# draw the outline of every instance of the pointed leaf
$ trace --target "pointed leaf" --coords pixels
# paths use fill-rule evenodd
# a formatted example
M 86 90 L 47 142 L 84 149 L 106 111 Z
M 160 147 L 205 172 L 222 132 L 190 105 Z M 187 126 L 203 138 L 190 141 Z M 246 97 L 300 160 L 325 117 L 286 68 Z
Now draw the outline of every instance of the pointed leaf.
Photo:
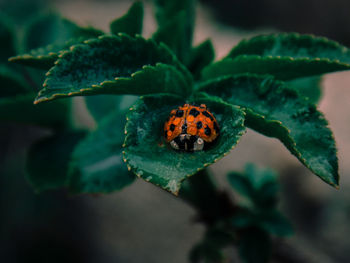
M 188 72 L 165 47 L 156 45 L 153 41 L 144 39 L 140 37 L 133 38 L 126 35 L 120 35 L 118 36 L 103 36 L 96 39 L 87 41 L 83 44 L 74 46 L 72 49 L 61 54 L 54 67 L 48 72 L 44 87 L 39 93 L 35 103 L 46 101 L 61 97 L 84 95 L 113 94 L 134 94 L 136 95 L 154 93 L 168 93 L 186 94 L 192 89 L 191 79 Z M 171 65 L 161 64 L 157 62 L 167 63 Z
M 71 156 L 71 154 L 76 144 L 85 136 L 85 132 L 65 132 L 63 133 L 58 133 L 43 139 L 31 146 L 28 154 L 27 165 L 27 178 L 36 191 L 37 192 L 41 192 L 47 190 L 57 189 L 66 186 L 67 175 L 68 171 L 68 166 Z
M 99 123 L 97 130 L 93 132 L 80 142 L 74 151 L 72 158 L 72 162 L 70 166 L 70 173 L 68 183 L 70 191 L 74 193 L 107 193 L 118 190 L 132 183 L 135 177 L 127 168 L 122 158 L 122 146 L 124 139 L 124 133 L 125 115 L 117 112 L 112 112 Z
M 235 47 L 231 51 L 227 57 L 230 58 L 234 58 L 241 55 L 257 55 L 265 57 L 267 56 L 276 57 L 291 57 L 295 59 L 304 58 L 315 59 L 315 60 L 324 58 L 333 61 L 338 59 L 341 63 L 350 64 L 350 50 L 336 42 L 323 37 L 316 37 L 312 35 L 303 35 L 295 33 L 283 33 L 281 34 L 261 35 L 242 41 Z
M 334 139 L 327 122 L 321 113 L 317 111 L 316 107 L 298 95 L 295 91 L 287 89 L 283 83 L 272 79 L 251 75 L 243 75 L 241 76 L 224 78 L 212 81 L 204 84 L 200 87 L 200 91 L 204 91 L 210 94 L 219 96 L 226 101 L 239 106 L 244 107 L 247 115 L 246 125 L 259 132 L 267 136 L 278 138 L 289 150 L 294 155 L 308 168 L 326 182 L 337 187 L 339 178 L 338 173 L 338 164 Z
M 195 11 L 195 0 L 179 0 L 175 1 L 161 0 L 155 0 L 157 8 L 156 16 L 158 23 L 159 27 L 157 31 L 153 37 L 158 42 L 162 42 L 168 45 L 176 54 L 180 61 L 186 62 L 189 56 L 190 51 L 192 44 L 193 33 L 194 29 Z
M 137 102 L 127 116 L 128 119 L 126 127 L 125 149 L 124 158 L 129 168 L 140 177 L 171 192 L 176 195 L 178 194 L 182 181 L 226 155 L 234 147 L 245 130 L 243 125 L 244 115 L 242 111 L 238 108 L 222 102 L 221 100 L 212 100 L 204 98 L 200 99 L 195 99 L 195 103 L 199 104 L 204 103 L 215 116 L 220 127 L 220 134 L 217 141 L 208 149 L 192 153 L 177 151 L 171 148 L 165 141 L 163 137 L 163 126 L 172 109 L 176 108 L 186 103 L 182 98 L 168 95 L 151 95 L 145 96 Z
M 236 172 L 232 172 L 227 175 L 227 177 L 228 181 L 233 189 L 234 189 L 241 195 L 250 199 L 254 199 L 254 189 L 251 183 L 247 177 L 244 176 L 246 175 Z
M 89 27 L 81 27 L 70 21 L 56 14 L 48 14 L 32 21 L 27 30 L 25 37 L 26 53 L 21 55 L 16 56 L 9 59 L 11 62 L 15 62 L 24 65 L 48 70 L 53 66 L 55 61 L 58 57 L 60 51 L 67 50 L 73 45 L 80 43 L 88 39 L 97 37 L 103 34 L 102 31 Z
M 242 73 L 249 73 L 265 75 L 269 74 L 280 80 L 288 80 L 305 77 L 319 75 L 332 72 L 346 70 L 350 70 L 350 64 L 348 64 L 333 60 L 332 61 L 327 58 L 316 58 L 318 59 L 306 58 L 280 57 L 249 55 L 240 55 L 233 59 L 229 58 L 226 58 L 220 61 L 210 65 L 203 70 L 202 74 L 202 78 L 206 80 L 224 76 L 241 74 Z
M 187 65 L 188 68 L 197 79 L 201 77 L 200 76 L 202 69 L 208 65 L 214 60 L 215 56 L 215 51 L 212 43 L 209 39 L 192 49 L 191 55 Z
M 133 36 L 137 34 L 141 34 L 142 33 L 143 21 L 143 14 L 144 12 L 143 7 L 143 3 L 139 1 L 138 1 L 133 4 L 125 15 L 112 21 L 110 25 L 110 29 L 112 34 L 124 33 Z

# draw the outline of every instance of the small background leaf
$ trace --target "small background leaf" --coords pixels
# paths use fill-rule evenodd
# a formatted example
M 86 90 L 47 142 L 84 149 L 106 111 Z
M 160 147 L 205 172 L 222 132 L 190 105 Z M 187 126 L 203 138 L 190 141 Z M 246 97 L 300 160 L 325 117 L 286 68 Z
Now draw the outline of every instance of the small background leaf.
M 85 136 L 85 132 L 79 131 L 74 132 L 68 132 L 58 133 L 52 136 L 43 139 L 37 142 L 33 145 L 31 147 L 28 154 L 27 167 L 27 178 L 36 191 L 39 192 L 60 188 L 66 186 L 68 167 L 72 152 L 76 144 Z
M 215 51 L 212 42 L 208 39 L 199 45 L 195 47 L 192 49 L 190 58 L 188 62 L 187 61 L 187 66 L 190 71 L 195 77 L 196 79 L 200 79 L 202 69 L 213 61 L 215 57 Z
M 47 70 L 51 68 L 58 57 L 60 51 L 69 49 L 71 45 L 81 43 L 85 40 L 98 37 L 104 33 L 102 31 L 89 27 L 81 27 L 57 14 L 51 13 L 34 19 L 29 25 L 25 31 L 24 44 L 25 50 L 21 50 L 28 53 L 20 55 L 10 58 L 10 61 L 25 65 Z
M 153 36 L 156 41 L 165 43 L 173 50 L 181 62 L 186 62 L 189 56 L 191 50 L 194 27 L 195 5 L 195 0 L 179 0 L 175 1 L 161 0 L 155 0 L 156 5 L 157 9 L 156 14 L 157 21 L 159 26 L 157 31 Z
M 133 36 L 137 34 L 141 34 L 142 32 L 143 20 L 143 3 L 140 1 L 136 1 L 130 8 L 127 13 L 123 16 L 112 21 L 110 25 L 110 29 L 112 34 L 125 33 L 132 36 Z
M 124 133 L 125 115 L 119 112 L 112 112 L 99 123 L 97 130 L 93 132 L 80 142 L 74 151 L 72 158 L 72 162 L 70 166 L 69 185 L 69 190 L 74 193 L 107 193 L 121 189 L 134 181 L 135 177 L 127 168 L 122 158 L 122 146 L 124 139 Z

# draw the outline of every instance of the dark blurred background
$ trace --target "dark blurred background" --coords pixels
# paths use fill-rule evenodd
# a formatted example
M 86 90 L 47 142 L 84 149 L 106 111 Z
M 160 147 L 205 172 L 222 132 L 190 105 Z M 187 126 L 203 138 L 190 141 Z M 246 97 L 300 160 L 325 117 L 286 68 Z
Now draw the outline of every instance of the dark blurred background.
M 25 179 L 24 166 L 29 145 L 48 132 L 38 128 L 10 123 L 0 123 L 0 262 L 123 262 L 178 263 L 187 262 L 187 255 L 192 246 L 201 239 L 204 228 L 193 220 L 195 213 L 193 209 L 169 194 L 141 180 L 137 180 L 133 185 L 115 194 L 96 196 L 70 196 L 64 191 L 55 191 L 36 195 Z M 341 189 L 337 191 L 326 185 L 308 171 L 276 140 L 264 137 L 250 130 L 230 155 L 211 167 L 222 188 L 226 189 L 225 176 L 228 170 L 242 170 L 245 162 L 254 162 L 263 167 L 269 166 L 279 171 L 283 190 L 280 206 L 294 223 L 295 236 L 277 244 L 275 262 L 288 262 L 278 260 L 278 253 L 286 255 L 290 262 L 350 262 L 350 178 L 350 142 L 348 138 L 350 131 L 350 77 L 349 73 L 335 73 L 324 77 L 324 96 L 319 107 L 329 121 L 339 149 Z M 213 40 L 218 59 L 223 56 L 242 38 L 262 33 L 281 31 L 289 31 L 327 36 L 350 47 L 350 2 L 345 0 L 264 0 L 202 0 L 197 9 L 197 28 L 195 34 L 195 44 L 209 37 Z M 0 11 L 17 18 L 18 23 L 25 23 L 27 18 L 43 10 L 56 10 L 65 16 L 83 25 L 92 25 L 108 31 L 108 22 L 123 14 L 130 5 L 131 1 L 102 1 L 82 0 L 60 1 L 0 0 Z M 80 98 L 75 99 L 76 126 L 93 129 L 94 123 L 87 115 Z M 146 10 L 144 36 L 150 36 L 155 29 L 151 1 L 146 1 Z M 232 262 L 236 262 L 235 251 L 227 250 Z

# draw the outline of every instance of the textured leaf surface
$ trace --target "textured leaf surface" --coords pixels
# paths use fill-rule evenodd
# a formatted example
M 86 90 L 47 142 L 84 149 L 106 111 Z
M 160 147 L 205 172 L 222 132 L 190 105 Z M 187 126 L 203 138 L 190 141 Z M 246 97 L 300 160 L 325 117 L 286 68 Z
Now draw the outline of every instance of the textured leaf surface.
M 69 49 L 73 45 L 81 43 L 85 40 L 92 38 L 95 38 L 103 33 L 102 31 L 89 27 L 81 27 L 70 21 L 56 14 L 49 14 L 34 20 L 29 26 L 25 36 L 26 54 L 19 55 L 11 58 L 10 61 L 25 65 L 49 70 L 53 66 L 55 61 L 58 57 L 60 51 Z
M 5 98 L 0 98 L 0 120 L 10 122 L 17 122 L 21 123 L 52 127 L 61 127 L 69 125 L 69 121 L 68 117 L 70 112 L 70 101 L 61 101 L 39 105 L 33 105 L 33 100 L 36 95 L 31 93 Z
M 136 34 L 140 34 L 142 33 L 143 21 L 143 3 L 138 1 L 133 4 L 125 15 L 112 21 L 110 25 L 110 29 L 113 34 L 124 33 L 133 36 Z
M 326 182 L 334 186 L 338 186 L 338 165 L 334 139 L 327 122 L 321 113 L 317 111 L 316 107 L 305 100 L 292 90 L 286 89 L 282 82 L 276 81 L 271 78 L 266 78 L 250 75 L 243 75 L 241 76 L 224 78 L 203 84 L 200 90 L 218 96 L 231 103 L 245 108 L 247 115 L 245 124 L 255 130 L 267 136 L 278 138 L 304 165 Z
M 120 35 L 118 36 L 103 36 L 98 39 L 88 41 L 84 44 L 75 46 L 69 51 L 62 53 L 57 61 L 55 66 L 48 72 L 44 87 L 39 93 L 36 103 L 62 97 L 81 95 L 116 94 L 143 94 L 165 92 L 184 94 L 189 92 L 192 88 L 191 79 L 188 72 L 165 47 L 156 45 L 152 40 L 145 40 L 140 37 L 133 38 L 126 35 Z M 171 64 L 169 65 L 161 64 L 157 62 Z
M 124 133 L 125 115 L 117 112 L 112 112 L 99 123 L 97 130 L 93 132 L 80 142 L 73 154 L 70 168 L 69 183 L 69 188 L 71 192 L 78 193 L 108 193 L 122 188 L 132 183 L 135 177 L 132 173 L 128 171 L 127 167 L 122 158 L 122 146 L 124 139 Z
M 84 137 L 85 133 L 83 132 L 65 132 L 63 133 L 58 133 L 52 136 L 43 139 L 37 142 L 33 145 L 31 147 L 28 154 L 27 165 L 27 178 L 37 192 L 65 187 L 66 186 L 68 167 L 72 152 L 76 144 Z
M 157 8 L 156 16 L 159 26 L 157 31 L 153 37 L 156 41 L 165 43 L 172 49 L 180 60 L 185 63 L 188 58 L 189 54 L 191 50 L 193 33 L 194 29 L 195 11 L 195 0 L 179 0 L 175 1 L 161 0 L 155 0 Z
M 125 150 L 124 157 L 129 168 L 140 177 L 177 195 L 182 181 L 195 173 L 226 155 L 235 146 L 245 130 L 243 125 L 244 115 L 242 111 L 238 108 L 222 102 L 221 100 L 212 100 L 204 98 L 198 98 L 193 102 L 206 104 L 210 110 L 215 116 L 220 127 L 220 135 L 215 143 L 207 150 L 191 153 L 173 150 L 165 141 L 163 137 L 163 126 L 171 110 L 185 103 L 181 98 L 168 95 L 150 95 L 142 98 L 133 107 L 128 115 L 128 119 L 126 127 Z
M 288 80 L 317 75 L 350 69 L 350 64 L 343 63 L 338 61 L 332 61 L 326 58 L 322 59 L 299 58 L 295 59 L 291 57 L 266 57 L 254 55 L 241 55 L 233 59 L 229 58 L 226 58 L 207 67 L 203 70 L 202 77 L 205 80 L 225 76 L 245 73 L 249 73 L 265 75 L 271 75 L 280 80 Z
M 281 34 L 263 35 L 242 41 L 235 47 L 231 51 L 228 56 L 230 58 L 234 58 L 240 55 L 253 55 L 279 57 L 291 57 L 295 59 L 304 58 L 314 59 L 323 58 L 331 60 L 339 60 L 341 63 L 350 64 L 350 50 L 336 42 L 323 37 L 317 37 L 310 35 L 302 35 L 295 33 L 283 33 Z
M 212 43 L 209 39 L 192 49 L 190 59 L 187 63 L 187 66 L 192 73 L 197 79 L 200 78 L 200 75 L 203 68 L 210 64 L 214 60 L 215 56 L 215 51 Z

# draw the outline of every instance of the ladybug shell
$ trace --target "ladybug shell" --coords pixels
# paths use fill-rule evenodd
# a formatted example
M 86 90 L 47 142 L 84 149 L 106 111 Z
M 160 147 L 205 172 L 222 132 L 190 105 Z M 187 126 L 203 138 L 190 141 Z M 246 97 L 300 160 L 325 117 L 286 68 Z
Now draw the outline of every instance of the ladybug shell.
M 177 109 L 172 110 L 168 119 L 165 123 L 164 128 L 164 135 L 167 142 L 170 142 L 182 134 L 187 134 L 193 136 L 197 136 L 201 138 L 208 143 L 212 142 L 218 137 L 219 133 L 219 127 L 217 122 L 215 118 L 212 113 L 208 111 L 206 105 L 202 104 L 199 107 L 187 104 L 185 104 Z

